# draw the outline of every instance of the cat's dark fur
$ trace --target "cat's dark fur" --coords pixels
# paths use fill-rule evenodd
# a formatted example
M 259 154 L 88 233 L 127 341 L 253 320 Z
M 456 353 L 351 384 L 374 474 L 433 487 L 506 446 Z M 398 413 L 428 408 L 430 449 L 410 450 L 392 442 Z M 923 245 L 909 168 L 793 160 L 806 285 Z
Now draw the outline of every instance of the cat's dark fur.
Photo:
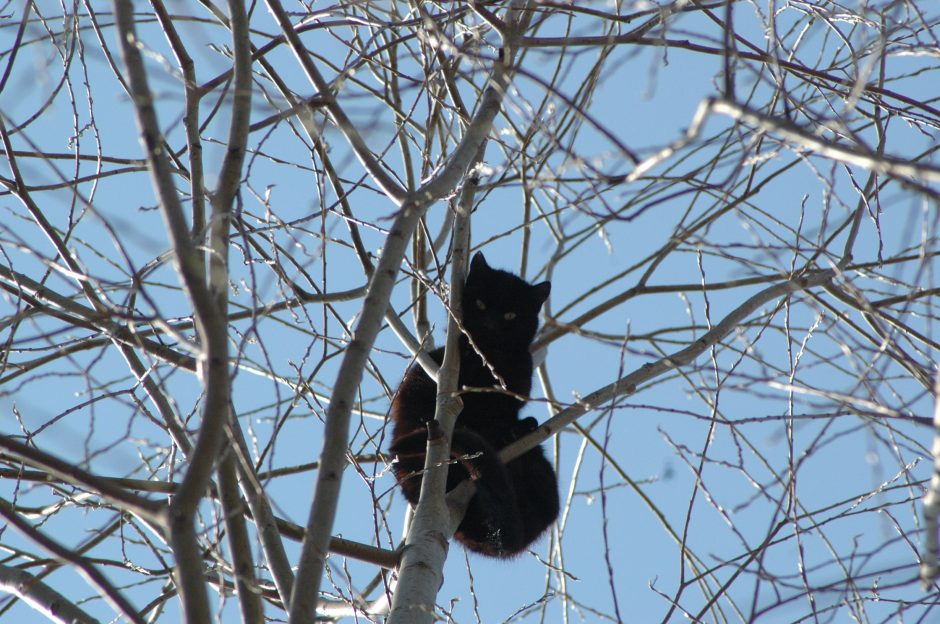
M 533 285 L 510 273 L 490 268 L 479 251 L 472 259 L 463 294 L 462 323 L 487 362 L 501 376 L 512 395 L 498 389 L 499 384 L 464 334 L 460 339 L 460 370 L 458 388 L 491 388 L 486 392 L 463 391 L 463 408 L 457 420 L 451 444 L 451 457 L 457 461 L 449 466 L 447 490 L 473 475 L 478 488 L 455 535 L 468 549 L 493 557 L 508 557 L 519 553 L 539 537 L 557 517 L 559 508 L 556 475 L 539 446 L 505 465 L 496 457 L 499 449 L 535 429 L 538 421 L 531 417 L 519 420 L 519 412 L 531 390 L 533 365 L 529 349 L 537 330 L 539 310 L 551 291 L 549 281 Z M 427 423 L 435 417 L 436 385 L 417 363 L 408 370 L 392 403 L 391 414 L 395 424 L 391 451 L 398 456 L 393 468 L 408 502 L 418 503 L 427 442 Z M 429 353 L 438 364 L 443 360 L 443 347 Z M 466 458 L 480 452 L 479 458 Z

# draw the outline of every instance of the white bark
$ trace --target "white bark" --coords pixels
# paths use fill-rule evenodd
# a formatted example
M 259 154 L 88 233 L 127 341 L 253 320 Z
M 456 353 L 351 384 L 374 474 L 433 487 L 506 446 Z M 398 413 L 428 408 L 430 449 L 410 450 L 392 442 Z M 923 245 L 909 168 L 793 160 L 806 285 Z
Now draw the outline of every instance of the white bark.
M 445 498 L 450 452 L 450 443 L 456 421 L 462 408 L 462 401 L 456 396 L 460 359 L 459 354 L 460 316 L 469 245 L 469 217 L 476 180 L 468 180 L 457 206 L 450 283 L 449 318 L 444 358 L 437 379 L 437 400 L 434 425 L 429 433 L 426 458 L 419 501 L 407 536 L 400 566 L 398 583 L 393 598 L 388 624 L 427 624 L 435 620 L 434 605 L 437 592 L 443 581 L 443 568 L 448 550 L 448 543 L 454 531 L 451 527 L 451 515 Z
M 923 498 L 924 536 L 920 565 L 920 578 L 925 589 L 932 585 L 940 572 L 938 561 L 940 557 L 940 543 L 938 543 L 938 518 L 940 518 L 940 373 L 938 371 L 934 388 L 935 408 L 933 417 L 934 429 L 934 438 L 931 452 L 934 462 L 934 470 L 926 493 Z
M 461 141 L 444 166 L 434 177 L 401 202 L 401 207 L 390 230 L 376 269 L 373 274 L 353 336 L 342 360 L 326 417 L 323 445 L 314 496 L 294 586 L 303 587 L 305 591 L 291 593 L 290 624 L 300 624 L 314 621 L 324 563 L 328 550 L 345 463 L 351 411 L 366 362 L 385 315 L 393 286 L 409 241 L 421 217 L 434 201 L 451 193 L 476 160 L 480 149 L 488 136 L 509 82 L 512 54 L 507 50 L 501 63 L 496 64 L 489 86 L 485 89 L 478 108 Z M 517 0 L 507 9 L 514 23 L 527 24 L 526 1 Z M 345 122 L 339 126 L 357 154 L 361 146 L 357 135 L 351 135 L 352 125 Z M 393 200 L 397 195 L 380 176 L 376 180 Z M 368 165 L 368 159 L 358 154 L 369 172 L 374 174 L 374 168 Z M 274 0 L 268 0 L 269 8 L 275 4 Z
M 16 595 L 51 621 L 61 624 L 98 624 L 99 620 L 95 619 L 67 598 L 34 576 L 23 570 L 0 565 L 0 590 Z

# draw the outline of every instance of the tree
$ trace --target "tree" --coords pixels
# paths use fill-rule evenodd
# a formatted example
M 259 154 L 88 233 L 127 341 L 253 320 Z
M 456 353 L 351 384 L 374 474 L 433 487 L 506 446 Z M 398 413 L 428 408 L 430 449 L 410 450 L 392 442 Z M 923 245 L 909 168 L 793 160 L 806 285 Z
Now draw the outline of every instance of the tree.
M 940 476 L 928 487 L 940 451 L 933 451 L 938 188 L 936 82 L 940 12 L 927 3 L 567 2 L 310 3 L 172 2 L 8 5 L 0 55 L 2 362 L 0 385 L 6 416 L 0 438 L 2 615 L 69 621 L 184 621 L 366 619 L 434 620 L 763 621 L 929 619 L 935 602 Z M 446 335 L 469 249 L 529 279 L 554 282 L 536 351 L 544 358 L 528 413 L 543 421 L 541 429 L 502 451 L 505 459 L 544 442 L 558 469 L 564 507 L 552 534 L 519 559 L 496 563 L 428 539 L 400 564 L 400 544 L 450 532 L 472 487 L 428 493 L 414 522 L 388 470 L 386 411 L 402 371 Z M 456 371 L 446 365 L 439 371 L 442 388 Z

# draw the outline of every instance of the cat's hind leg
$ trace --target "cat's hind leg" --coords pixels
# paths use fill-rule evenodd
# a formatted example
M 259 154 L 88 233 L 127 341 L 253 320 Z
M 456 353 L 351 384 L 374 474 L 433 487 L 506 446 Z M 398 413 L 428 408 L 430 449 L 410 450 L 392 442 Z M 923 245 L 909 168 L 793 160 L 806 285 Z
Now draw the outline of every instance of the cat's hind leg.
M 524 534 L 524 522 L 516 502 L 517 497 L 505 465 L 498 458 L 496 449 L 477 434 L 467 429 L 457 429 L 454 433 L 452 444 L 452 456 L 459 459 L 464 466 L 469 465 L 471 477 L 475 482 L 477 490 L 456 533 L 455 537 L 469 549 L 489 556 L 504 557 L 516 554 L 525 547 Z M 448 489 L 452 489 L 462 480 L 457 472 L 448 476 Z

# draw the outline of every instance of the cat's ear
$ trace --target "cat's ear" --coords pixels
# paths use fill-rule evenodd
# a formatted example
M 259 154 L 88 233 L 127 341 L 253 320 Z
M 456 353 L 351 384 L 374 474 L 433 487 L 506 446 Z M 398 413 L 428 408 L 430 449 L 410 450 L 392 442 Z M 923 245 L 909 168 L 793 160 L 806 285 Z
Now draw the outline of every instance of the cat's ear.
M 533 285 L 533 289 L 538 299 L 540 304 L 544 303 L 547 299 L 550 293 L 551 289 L 551 283 L 548 281 L 546 281 Z
M 470 272 L 477 271 L 481 272 L 486 270 L 490 268 L 482 252 L 478 250 L 474 255 L 471 260 L 470 267 Z

